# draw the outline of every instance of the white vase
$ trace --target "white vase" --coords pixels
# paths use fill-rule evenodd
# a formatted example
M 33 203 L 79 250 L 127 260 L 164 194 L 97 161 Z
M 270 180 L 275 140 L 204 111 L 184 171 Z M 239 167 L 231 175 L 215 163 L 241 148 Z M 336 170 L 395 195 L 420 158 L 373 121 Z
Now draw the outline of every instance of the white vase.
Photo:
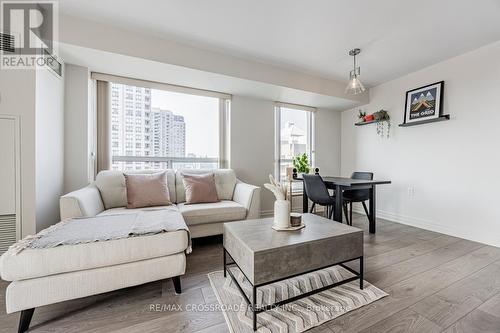
M 290 225 L 290 202 L 287 200 L 276 200 L 274 204 L 274 224 L 273 224 L 275 228 L 282 229 L 288 228 Z

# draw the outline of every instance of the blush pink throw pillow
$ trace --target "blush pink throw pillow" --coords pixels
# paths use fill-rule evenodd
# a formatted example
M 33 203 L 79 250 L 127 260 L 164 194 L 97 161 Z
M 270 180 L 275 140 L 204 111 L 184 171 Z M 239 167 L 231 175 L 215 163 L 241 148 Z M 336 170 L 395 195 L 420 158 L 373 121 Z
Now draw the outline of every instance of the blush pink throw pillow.
M 135 208 L 170 205 L 171 203 L 168 190 L 166 172 L 159 172 L 161 173 L 145 174 L 124 174 L 127 193 L 127 208 Z
M 186 198 L 186 204 L 204 203 L 208 203 L 219 202 L 219 200 L 216 189 L 215 182 L 214 173 L 204 174 L 193 175 L 183 174 L 183 183 L 185 188 Z

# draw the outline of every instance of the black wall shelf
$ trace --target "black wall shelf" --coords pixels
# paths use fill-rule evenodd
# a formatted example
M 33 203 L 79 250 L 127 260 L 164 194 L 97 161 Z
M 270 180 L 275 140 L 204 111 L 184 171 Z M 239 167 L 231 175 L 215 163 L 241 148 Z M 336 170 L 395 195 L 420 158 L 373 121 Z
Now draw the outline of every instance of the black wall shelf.
M 429 123 L 438 122 L 448 120 L 450 119 L 450 115 L 443 115 L 437 118 L 419 121 L 418 122 L 404 123 L 398 125 L 401 127 L 407 127 L 412 126 Z
M 388 121 L 387 119 L 385 120 L 375 120 L 363 122 L 359 122 L 355 123 L 355 126 L 361 126 L 370 124 L 375 123 L 383 122 Z

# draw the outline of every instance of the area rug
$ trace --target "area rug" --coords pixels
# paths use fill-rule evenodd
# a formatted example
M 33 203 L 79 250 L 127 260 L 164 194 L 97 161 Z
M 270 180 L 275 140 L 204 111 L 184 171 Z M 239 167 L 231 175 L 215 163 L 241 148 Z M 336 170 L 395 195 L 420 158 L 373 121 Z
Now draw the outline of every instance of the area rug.
M 258 332 L 273 333 L 297 333 L 302 332 L 336 318 L 346 313 L 371 303 L 388 295 L 388 294 L 369 283 L 365 281 L 363 290 L 359 290 L 359 279 L 355 281 L 324 291 L 256 315 Z M 284 299 L 346 279 L 354 275 L 339 265 L 311 273 L 258 288 L 257 293 L 257 305 L 271 304 Z M 223 271 L 217 271 L 208 274 L 212 288 L 218 300 L 220 308 L 223 312 L 230 331 L 234 333 L 253 333 L 252 322 L 252 313 L 234 282 L 229 275 L 224 279 Z M 231 270 L 247 295 L 251 295 L 252 287 L 238 268 L 232 266 Z

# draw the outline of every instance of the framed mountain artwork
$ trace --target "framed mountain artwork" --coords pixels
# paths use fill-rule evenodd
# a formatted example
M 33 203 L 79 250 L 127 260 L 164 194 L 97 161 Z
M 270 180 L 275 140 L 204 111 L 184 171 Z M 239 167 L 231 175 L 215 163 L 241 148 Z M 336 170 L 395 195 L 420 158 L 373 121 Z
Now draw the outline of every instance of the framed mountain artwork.
M 406 124 L 410 123 L 430 120 L 439 118 L 442 114 L 443 93 L 444 81 L 440 81 L 432 84 L 411 90 L 406 92 L 405 113 L 404 123 Z

